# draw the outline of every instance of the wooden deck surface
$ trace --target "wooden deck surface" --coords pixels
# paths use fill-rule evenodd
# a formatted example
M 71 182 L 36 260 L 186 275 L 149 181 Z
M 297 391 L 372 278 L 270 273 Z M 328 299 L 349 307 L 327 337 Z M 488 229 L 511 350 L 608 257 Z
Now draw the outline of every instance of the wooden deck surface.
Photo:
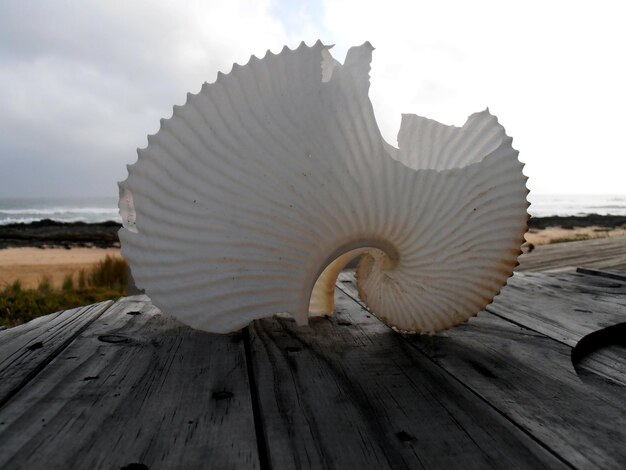
M 223 336 L 194 331 L 154 308 L 145 296 L 135 296 L 50 315 L 0 333 L 0 468 L 5 469 L 119 469 L 249 469 L 335 468 L 339 469 L 544 468 L 584 468 L 623 469 L 626 461 L 626 303 L 626 280 L 590 273 L 517 273 L 491 305 L 464 325 L 433 336 L 404 336 L 383 325 L 357 301 L 352 272 L 343 272 L 338 283 L 336 315 L 312 320 L 310 327 L 297 327 L 292 320 L 279 318 L 257 321 L 239 333 Z M 601 347 L 603 339 L 613 338 L 611 347 Z M 602 336 L 608 329 L 618 334 Z
M 548 271 L 552 272 L 563 271 L 574 271 L 579 267 L 593 268 L 608 271 L 618 270 L 626 275 L 626 237 L 615 237 L 613 238 L 604 238 L 574 242 L 560 243 L 538 246 L 531 252 L 523 254 L 520 258 L 520 265 L 516 271 Z

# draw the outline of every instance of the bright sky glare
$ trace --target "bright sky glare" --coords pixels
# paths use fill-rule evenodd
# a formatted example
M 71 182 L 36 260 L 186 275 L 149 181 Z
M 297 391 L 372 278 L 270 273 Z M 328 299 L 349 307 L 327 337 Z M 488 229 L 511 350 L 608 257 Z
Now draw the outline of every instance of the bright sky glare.
M 341 61 L 349 47 L 369 40 L 376 48 L 372 64 L 370 93 L 382 132 L 394 144 L 401 113 L 413 113 L 460 126 L 469 114 L 489 107 L 513 137 L 532 190 L 539 193 L 626 193 L 626 156 L 622 137 L 626 123 L 625 3 L 618 1 L 423 1 L 318 0 L 314 1 L 267 0 L 186 2 L 166 1 L 40 1 L 6 0 L 0 6 L 0 197 L 116 195 L 116 182 L 126 178 L 125 164 L 136 161 L 136 148 L 146 146 L 146 135 L 159 129 L 159 118 L 171 116 L 172 105 L 184 103 L 186 92 L 198 92 L 203 81 L 213 82 L 218 71 L 229 71 L 233 62 L 246 63 L 250 54 L 262 56 L 267 48 L 277 52 L 286 44 L 293 48 L 301 41 L 334 44 L 333 54 Z

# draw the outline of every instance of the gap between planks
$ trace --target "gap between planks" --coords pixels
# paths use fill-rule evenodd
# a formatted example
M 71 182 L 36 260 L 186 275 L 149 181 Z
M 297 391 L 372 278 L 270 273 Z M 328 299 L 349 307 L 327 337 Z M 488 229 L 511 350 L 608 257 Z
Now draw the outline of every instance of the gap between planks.
M 249 335 L 249 330 L 244 330 L 243 342 L 246 349 L 246 372 L 248 376 L 252 402 L 252 411 L 254 415 L 254 422 L 257 450 L 260 460 L 260 469 L 270 468 L 270 455 L 272 450 L 268 444 L 264 431 L 265 422 L 259 393 L 253 367 L 253 354 L 252 349 L 253 345 Z M 424 345 L 411 344 L 412 349 L 424 356 L 433 364 L 450 376 L 454 380 L 458 382 L 470 392 L 484 402 L 511 423 L 522 432 L 527 435 L 533 440 L 537 441 L 536 437 L 523 426 L 518 423 L 512 418 L 497 407 L 481 393 L 473 389 L 467 384 L 465 379 L 452 372 L 432 355 L 427 353 Z M 82 326 L 72 337 L 61 344 L 54 352 L 54 356 L 41 363 L 29 379 L 24 382 L 22 388 L 30 382 L 48 366 L 52 360 L 73 343 L 82 333 L 88 327 L 110 309 L 111 305 L 109 305 L 87 324 Z M 338 286 L 340 290 L 348 290 L 344 284 L 339 281 Z M 571 467 L 571 463 L 560 458 L 561 462 Z M 507 319 L 501 320 L 510 323 Z M 352 299 L 354 301 L 358 304 L 358 300 Z M 547 448 L 552 453 L 552 449 Z
M 608 383 L 593 374 L 589 376 L 574 370 L 570 360 L 570 346 L 510 320 L 483 312 L 468 323 L 430 337 L 406 335 L 404 339 L 476 395 L 534 437 L 544 439 L 562 455 L 567 457 L 568 463 L 577 467 L 599 466 L 605 468 L 619 468 L 626 456 L 626 451 L 621 444 L 626 438 L 626 414 L 623 403 L 623 386 Z M 356 292 L 352 273 L 343 272 L 336 286 L 362 306 Z M 488 353 L 474 358 L 464 357 L 473 352 Z M 524 387 L 518 382 L 526 377 Z
M 341 293 L 337 297 L 337 308 L 333 317 L 312 319 L 310 327 L 298 328 L 289 320 L 277 318 L 257 321 L 253 325 L 251 346 L 271 466 L 277 469 L 300 468 L 458 468 L 468 465 L 479 468 L 572 468 L 567 461 L 481 399 L 477 400 L 474 393 L 397 334 L 361 309 L 353 300 Z
M 60 354 L 87 328 L 114 304 L 112 300 L 60 312 L 33 320 L 24 326 L 27 331 L 20 331 L 11 329 L 4 331 L 2 336 L 3 342 L 0 348 L 0 409 L 43 370 L 46 366 Z M 64 339 L 68 329 L 73 332 Z M 16 373 L 11 371 L 20 371 Z
M 135 302 L 128 297 L 111 305 L 70 341 L 52 360 L 47 360 L 31 380 L 0 409 L 0 468 L 123 468 L 141 463 L 152 470 L 163 468 L 206 468 L 208 463 L 215 468 L 258 469 L 259 465 L 242 334 L 213 335 L 192 329 L 161 313 L 146 300 Z M 44 348 L 36 348 L 33 353 L 44 352 Z M 38 323 L 55 319 L 54 315 Z M 11 335 L 18 336 L 19 328 Z

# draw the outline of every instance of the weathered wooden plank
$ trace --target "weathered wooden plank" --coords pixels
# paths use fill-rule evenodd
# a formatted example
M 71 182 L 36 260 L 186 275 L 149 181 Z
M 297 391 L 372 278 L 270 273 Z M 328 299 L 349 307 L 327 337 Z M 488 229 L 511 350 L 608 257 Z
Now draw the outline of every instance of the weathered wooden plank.
M 621 469 L 626 461 L 626 386 L 613 385 L 599 380 L 581 381 L 570 360 L 570 348 L 563 344 L 485 312 L 465 324 L 431 337 L 407 335 L 406 340 L 412 344 L 507 417 L 560 455 L 576 468 Z
M 583 274 L 600 276 L 608 278 L 622 281 L 626 281 L 626 269 L 601 270 L 584 267 L 577 267 L 576 272 Z
M 310 327 L 300 329 L 289 319 L 258 320 L 251 328 L 251 354 L 258 394 L 259 407 L 272 468 L 417 468 L 568 468 L 563 462 L 419 352 L 406 343 L 402 338 L 359 307 L 352 299 L 338 291 L 336 312 L 333 318 L 313 320 Z
M 605 346 L 601 349 L 593 352 L 574 364 L 576 370 L 581 380 L 595 382 L 600 377 L 611 381 L 626 387 L 626 347 L 617 345 L 610 344 Z
M 537 246 L 532 252 L 524 254 L 520 257 L 520 265 L 516 271 L 574 271 L 577 267 L 582 266 L 597 269 L 615 269 L 626 268 L 626 237 L 615 237 L 575 242 L 561 243 L 541 246 Z
M 616 382 L 626 387 L 626 321 L 591 333 L 582 338 L 572 350 L 572 362 L 577 372 L 582 379 L 588 378 L 591 373 Z
M 484 311 L 466 324 L 431 337 L 406 337 L 439 364 L 535 436 L 561 452 L 568 461 L 576 466 L 588 467 L 592 463 L 603 468 L 619 468 L 625 453 L 623 430 L 626 423 L 626 408 L 623 397 L 626 392 L 626 352 L 623 347 L 609 346 L 593 354 L 576 364 L 576 373 L 572 364 L 570 347 Z M 576 302 L 577 296 L 576 290 L 581 289 L 594 299 L 614 300 L 623 296 L 623 287 L 610 282 L 566 274 L 539 275 L 557 283 L 568 281 L 560 288 L 554 287 L 559 295 L 565 295 L 570 301 Z M 353 272 L 345 271 L 339 277 L 338 287 L 358 299 Z M 523 303 L 525 309 L 540 308 L 543 299 L 530 290 Z M 537 276 L 516 274 L 515 278 L 523 284 L 528 276 L 535 281 Z M 598 375 L 611 379 L 612 383 L 597 379 Z M 616 426 L 621 426 L 619 432 L 615 432 Z
M 574 347 L 581 338 L 592 332 L 626 321 L 626 283 L 616 280 L 574 273 L 553 274 L 537 273 L 516 273 L 502 291 L 485 310 Z
M 365 309 L 368 309 L 366 305 L 360 299 L 356 285 L 355 272 L 352 270 L 344 270 L 339 274 L 336 286 L 346 294 L 358 303 Z
M 626 266 L 621 266 L 619 267 L 615 267 L 610 269 L 610 271 L 619 275 L 623 277 L 624 278 L 626 278 Z
M 8 400 L 48 363 L 74 340 L 80 333 L 84 329 L 102 314 L 113 302 L 109 301 L 75 309 L 59 312 L 34 319 L 28 323 L 9 329 L 0 332 L 0 407 Z
M 615 279 L 607 279 L 576 273 L 520 273 L 516 272 L 502 291 L 485 310 L 574 347 L 583 337 L 595 331 L 626 321 L 626 283 Z M 366 308 L 359 298 L 355 283 L 354 271 L 346 270 L 339 275 L 337 286 L 347 294 Z
M 193 330 L 162 314 L 144 301 L 136 301 L 131 298 L 117 302 L 85 330 L 0 410 L 0 468 L 38 468 L 55 469 L 78 468 L 221 468 L 259 468 L 255 429 L 246 368 L 245 350 L 241 334 L 226 336 L 213 335 Z M 133 463 L 147 466 L 127 467 Z
M 573 347 L 585 336 L 619 323 L 626 321 L 626 283 L 616 283 L 609 279 L 598 279 L 588 276 L 569 273 L 515 273 L 508 285 L 487 309 L 497 315 L 515 323 L 527 327 Z M 608 345 L 576 365 L 582 371 L 586 371 L 616 382 L 622 385 L 626 384 L 626 358 L 621 347 Z M 340 274 L 337 286 L 366 308 L 358 297 L 353 271 L 345 271 Z

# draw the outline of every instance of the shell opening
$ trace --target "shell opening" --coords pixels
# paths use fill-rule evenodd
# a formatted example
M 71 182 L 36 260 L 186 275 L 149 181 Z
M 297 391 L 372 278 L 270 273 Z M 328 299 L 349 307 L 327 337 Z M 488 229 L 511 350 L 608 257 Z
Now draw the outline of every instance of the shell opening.
M 331 315 L 335 307 L 335 286 L 338 277 L 342 270 L 352 261 L 361 256 L 369 256 L 369 253 L 375 251 L 379 253 L 384 261 L 384 268 L 389 270 L 394 269 L 399 260 L 399 254 L 396 248 L 388 242 L 380 240 L 368 241 L 370 242 L 353 243 L 343 247 L 335 252 L 325 260 L 317 274 L 314 278 L 315 282 L 309 292 L 308 311 L 309 316 Z

